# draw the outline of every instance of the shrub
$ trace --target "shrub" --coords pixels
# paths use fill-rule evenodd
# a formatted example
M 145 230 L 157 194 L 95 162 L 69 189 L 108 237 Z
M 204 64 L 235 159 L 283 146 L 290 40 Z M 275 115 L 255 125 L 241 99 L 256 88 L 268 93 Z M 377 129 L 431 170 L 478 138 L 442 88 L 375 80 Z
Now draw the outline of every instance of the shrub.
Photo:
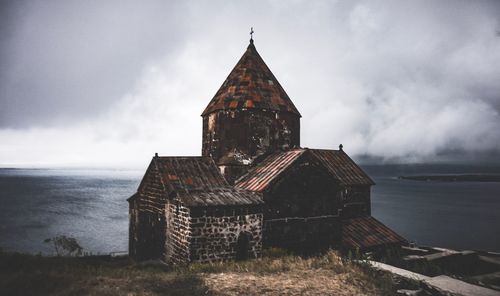
M 58 256 L 81 256 L 83 252 L 83 248 L 79 244 L 75 238 L 64 236 L 66 235 L 62 235 L 48 238 L 43 241 L 46 243 L 51 243 L 55 251 Z

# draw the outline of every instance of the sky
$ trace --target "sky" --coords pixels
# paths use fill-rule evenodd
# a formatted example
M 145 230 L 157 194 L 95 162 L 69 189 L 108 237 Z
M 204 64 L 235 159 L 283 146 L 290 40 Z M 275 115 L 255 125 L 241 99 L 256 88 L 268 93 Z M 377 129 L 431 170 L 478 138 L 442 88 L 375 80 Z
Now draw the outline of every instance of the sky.
M 341 142 L 348 154 L 360 161 L 384 163 L 461 162 L 467 161 L 498 162 L 500 156 L 500 1 L 218 1 L 0 1 L 0 167 L 87 167 L 144 168 L 156 151 L 161 155 L 201 155 L 201 113 L 248 46 L 250 26 L 254 28 L 255 46 L 301 113 L 301 143 L 303 147 L 336 149 Z

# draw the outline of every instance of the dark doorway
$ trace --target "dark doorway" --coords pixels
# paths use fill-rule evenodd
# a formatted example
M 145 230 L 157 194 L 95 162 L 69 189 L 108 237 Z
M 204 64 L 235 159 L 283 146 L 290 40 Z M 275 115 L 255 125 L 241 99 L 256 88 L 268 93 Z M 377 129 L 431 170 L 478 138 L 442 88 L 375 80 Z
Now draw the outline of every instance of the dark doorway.
M 247 260 L 249 257 L 250 234 L 245 232 L 241 232 L 239 236 L 237 241 L 236 252 L 236 259 L 239 260 Z
M 163 248 L 165 244 L 165 219 L 161 215 L 145 212 L 141 212 L 139 215 L 139 226 L 137 230 L 138 234 L 139 243 L 137 251 L 137 259 L 141 260 L 156 259 L 161 258 L 163 252 Z

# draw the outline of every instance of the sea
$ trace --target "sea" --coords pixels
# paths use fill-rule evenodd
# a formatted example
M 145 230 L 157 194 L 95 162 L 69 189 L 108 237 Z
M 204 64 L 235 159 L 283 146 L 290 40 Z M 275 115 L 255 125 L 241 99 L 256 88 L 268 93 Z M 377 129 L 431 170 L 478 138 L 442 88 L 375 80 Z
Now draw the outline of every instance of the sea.
M 128 204 L 126 200 L 136 191 L 144 170 L 68 169 L 15 169 L 5 168 L 0 170 L 0 248 L 5 251 L 12 251 L 36 254 L 53 254 L 53 248 L 45 239 L 61 235 L 76 238 L 85 251 L 94 254 L 107 254 L 115 252 L 126 252 L 128 243 Z M 362 166 L 377 184 L 372 187 L 372 215 L 410 241 L 423 245 L 466 250 L 479 250 L 500 252 L 500 183 L 418 181 L 397 179 L 402 175 L 457 174 L 500 174 L 500 166 L 488 165 L 366 165 Z

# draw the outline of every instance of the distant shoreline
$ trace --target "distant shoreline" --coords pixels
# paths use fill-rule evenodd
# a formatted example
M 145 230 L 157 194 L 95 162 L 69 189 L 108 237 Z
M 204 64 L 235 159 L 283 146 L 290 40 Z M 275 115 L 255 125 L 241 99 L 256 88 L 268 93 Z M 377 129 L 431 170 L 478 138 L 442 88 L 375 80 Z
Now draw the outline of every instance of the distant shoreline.
M 500 182 L 500 175 L 486 174 L 456 174 L 454 175 L 426 175 L 404 176 L 399 176 L 398 179 L 420 181 L 427 181 L 450 182 Z

